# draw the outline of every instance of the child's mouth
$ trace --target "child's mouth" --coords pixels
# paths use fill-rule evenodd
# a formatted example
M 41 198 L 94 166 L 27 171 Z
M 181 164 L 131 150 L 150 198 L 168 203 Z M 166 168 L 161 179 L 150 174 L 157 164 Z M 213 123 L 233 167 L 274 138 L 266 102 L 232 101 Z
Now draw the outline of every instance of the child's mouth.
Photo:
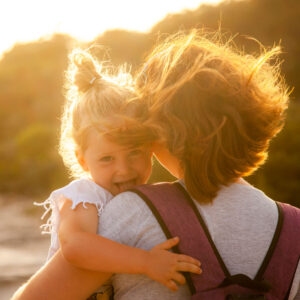
M 134 188 L 132 187 L 136 186 L 136 178 L 132 179 L 131 179 L 127 181 L 117 182 L 115 182 L 115 184 L 117 187 L 119 191 L 117 192 L 120 193 L 129 189 Z

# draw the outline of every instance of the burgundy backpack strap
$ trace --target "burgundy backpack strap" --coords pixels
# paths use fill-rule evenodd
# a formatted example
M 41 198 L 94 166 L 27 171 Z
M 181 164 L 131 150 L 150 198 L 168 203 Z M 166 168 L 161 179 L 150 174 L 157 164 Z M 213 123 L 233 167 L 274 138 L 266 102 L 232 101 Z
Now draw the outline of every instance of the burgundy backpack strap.
M 255 278 L 256 280 L 265 279 L 271 284 L 272 288 L 269 293 L 276 299 L 288 299 L 288 297 L 300 256 L 300 209 L 287 204 L 277 203 L 279 211 L 279 217 L 277 229 L 274 235 L 274 237 L 268 252 Z
M 213 243 L 206 227 L 194 203 L 180 183 L 177 182 L 173 184 L 167 183 L 152 185 L 143 185 L 131 190 L 139 195 L 149 207 L 158 221 L 167 238 L 178 236 L 180 240 L 178 247 L 174 247 L 175 252 L 179 252 L 196 258 L 201 261 L 201 267 L 206 276 L 194 274 L 185 274 L 188 283 L 192 294 L 199 291 L 212 289 L 219 285 L 225 278 L 230 275 L 216 248 Z M 189 275 L 192 279 L 192 283 L 189 277 Z
M 205 276 L 186 273 L 185 276 L 189 285 L 192 294 L 202 291 L 214 290 L 216 288 L 227 285 L 227 281 L 233 280 L 233 283 L 242 282 L 238 284 L 243 286 L 243 281 L 250 289 L 250 286 L 243 274 L 231 276 L 225 265 L 212 240 L 206 226 L 193 201 L 179 182 L 172 184 L 168 183 L 153 185 L 146 185 L 138 187 L 132 191 L 138 194 L 146 203 L 152 211 L 168 239 L 177 235 L 180 239 L 179 247 L 174 247 L 175 252 L 187 254 L 200 260 Z M 271 244 L 264 260 L 257 274 L 251 284 L 259 284 L 252 287 L 255 289 L 265 281 L 270 284 L 271 288 L 266 290 L 267 294 L 273 299 L 288 299 L 292 282 L 296 271 L 300 256 L 300 210 L 287 204 L 277 203 L 279 214 L 277 227 Z M 263 288 L 264 283 L 260 288 Z

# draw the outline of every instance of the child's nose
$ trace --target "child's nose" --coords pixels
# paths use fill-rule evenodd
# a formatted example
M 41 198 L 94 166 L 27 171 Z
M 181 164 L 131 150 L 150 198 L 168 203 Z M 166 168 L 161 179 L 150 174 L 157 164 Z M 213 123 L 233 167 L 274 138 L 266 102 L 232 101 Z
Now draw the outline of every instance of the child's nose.
M 130 161 L 126 159 L 123 159 L 119 161 L 117 165 L 117 174 L 120 175 L 127 175 L 131 170 L 131 166 Z

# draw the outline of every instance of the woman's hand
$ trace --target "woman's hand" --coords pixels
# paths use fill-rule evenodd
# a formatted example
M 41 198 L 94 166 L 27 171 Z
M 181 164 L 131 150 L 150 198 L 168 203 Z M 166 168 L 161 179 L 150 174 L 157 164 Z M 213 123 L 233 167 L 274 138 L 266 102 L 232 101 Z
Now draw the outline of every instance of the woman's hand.
M 200 266 L 201 264 L 198 260 L 186 255 L 173 253 L 167 250 L 173 247 L 178 244 L 180 238 L 175 237 L 153 247 L 149 252 L 149 257 L 146 262 L 145 269 L 145 274 L 152 279 L 159 282 L 173 291 L 179 290 L 177 284 L 185 284 L 185 277 L 179 272 L 190 272 L 198 274 L 202 273 Z

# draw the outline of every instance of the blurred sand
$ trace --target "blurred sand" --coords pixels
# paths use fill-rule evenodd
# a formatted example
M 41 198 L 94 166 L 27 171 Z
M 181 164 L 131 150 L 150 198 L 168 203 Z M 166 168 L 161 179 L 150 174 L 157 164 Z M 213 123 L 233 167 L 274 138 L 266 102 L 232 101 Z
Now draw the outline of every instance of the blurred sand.
M 1 195 L 0 198 L 0 299 L 3 300 L 9 299 L 17 288 L 38 269 L 45 261 L 50 240 L 50 235 L 41 235 L 41 231 L 39 227 L 45 221 L 41 221 L 40 218 L 44 211 L 43 208 L 33 206 L 33 200 L 20 196 L 10 196 Z M 34 200 L 38 202 L 41 200 Z

